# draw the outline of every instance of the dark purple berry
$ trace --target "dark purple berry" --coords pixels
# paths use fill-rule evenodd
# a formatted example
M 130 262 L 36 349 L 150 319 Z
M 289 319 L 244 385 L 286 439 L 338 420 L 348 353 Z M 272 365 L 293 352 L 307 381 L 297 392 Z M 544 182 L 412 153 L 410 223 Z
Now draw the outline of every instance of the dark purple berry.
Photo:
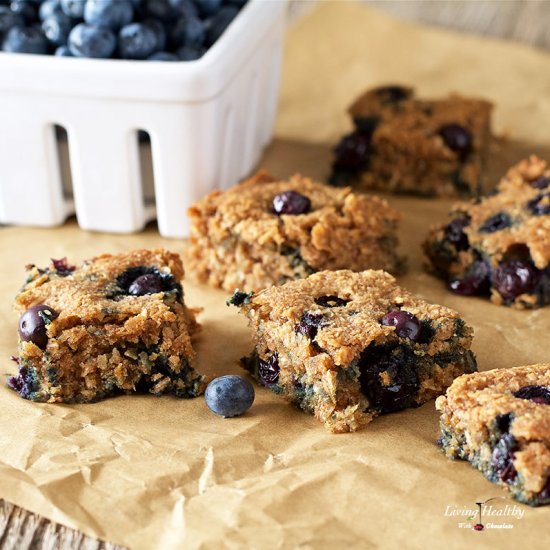
M 322 307 L 331 307 L 329 308 L 337 307 L 341 307 L 346 305 L 350 300 L 343 299 L 333 295 L 329 295 L 327 296 L 322 296 L 315 299 L 316 304 Z
M 490 268 L 487 263 L 481 260 L 477 260 L 472 265 L 465 276 L 459 279 L 452 280 L 449 284 L 449 288 L 454 292 L 458 294 L 467 296 L 484 295 L 488 295 L 490 288 Z
M 70 275 L 77 267 L 69 264 L 66 257 L 57 260 L 52 258 L 52 263 L 58 275 L 64 277 Z
M 155 274 L 149 273 L 151 274 L 145 274 L 140 276 L 133 281 L 129 287 L 128 292 L 130 295 L 139 296 L 150 294 L 155 294 L 163 291 L 163 286 L 161 278 Z
M 512 394 L 515 396 L 515 397 L 528 400 L 538 404 L 550 405 L 550 386 L 530 385 L 521 388 Z
M 289 190 L 276 195 L 273 200 L 273 211 L 278 215 L 297 215 L 309 213 L 311 209 L 311 202 L 309 198 L 293 190 Z
M 495 424 L 497 428 L 501 434 L 509 432 L 511 423 L 513 419 L 511 412 L 506 414 L 500 414 L 495 417 Z
M 381 323 L 382 325 L 395 327 L 395 333 L 401 338 L 407 338 L 413 341 L 417 341 L 421 334 L 421 324 L 417 317 L 406 311 L 398 310 L 394 310 L 389 312 L 382 318 Z
M 501 263 L 495 270 L 493 278 L 493 285 L 505 300 L 512 300 L 523 294 L 532 292 L 539 280 L 541 275 L 540 271 L 533 265 L 531 261 L 521 260 L 508 260 Z
M 471 151 L 472 145 L 472 138 L 469 130 L 458 124 L 448 124 L 441 127 L 438 132 L 441 137 L 448 148 L 457 153 L 462 157 L 466 156 Z
M 344 136 L 334 150 L 335 154 L 335 159 L 333 165 L 334 171 L 356 172 L 360 171 L 368 166 L 371 144 L 370 146 L 371 137 L 369 133 L 365 133 L 358 131 L 354 132 Z
M 58 316 L 58 313 L 50 307 L 44 304 L 40 304 L 31 307 L 22 314 L 19 321 L 19 334 L 22 341 L 30 341 L 42 349 L 46 348 L 48 342 L 48 338 L 46 328 L 49 323 Z
M 391 103 L 397 103 L 401 101 L 405 100 L 411 97 L 412 93 L 410 89 L 400 86 L 394 85 L 389 86 L 380 87 L 375 90 L 376 95 L 381 101 Z
M 491 461 L 491 464 L 500 480 L 506 483 L 512 483 L 517 476 L 517 472 L 513 464 L 514 452 L 517 448 L 516 441 L 512 435 L 508 433 L 504 433 L 501 437 L 493 450 Z
M 542 176 L 531 182 L 530 183 L 531 186 L 535 188 L 540 190 L 545 189 L 550 185 L 550 177 Z
M 259 359 L 259 364 L 258 373 L 259 379 L 261 384 L 266 385 L 270 385 L 275 383 L 278 381 L 280 369 L 277 354 L 275 353 L 266 361 Z
M 479 229 L 479 232 L 486 233 L 492 233 L 510 227 L 512 223 L 510 216 L 504 212 L 500 212 L 489 218 L 483 223 Z
M 528 209 L 535 215 L 550 215 L 550 193 L 545 193 L 536 197 L 528 202 L 527 205 Z
M 467 250 L 469 247 L 469 240 L 463 229 L 469 225 L 470 221 L 469 217 L 463 217 L 461 218 L 457 218 L 451 221 L 444 229 L 445 239 L 455 247 L 457 251 Z
M 416 366 L 416 357 L 413 352 L 408 346 L 399 345 L 393 346 L 369 346 L 361 353 L 358 364 L 360 371 L 360 379 L 361 390 L 369 400 L 371 406 L 385 413 L 396 411 L 415 405 L 414 398 L 419 388 L 419 381 Z
M 550 478 L 549 476 L 545 485 L 539 494 L 538 498 L 539 502 L 542 502 L 550 499 Z
M 484 530 L 484 525 L 480 523 L 473 525 L 473 529 L 477 531 L 481 531 Z
M 353 117 L 353 121 L 356 128 L 360 133 L 365 134 L 372 136 L 376 128 L 380 121 L 380 117 L 376 116 L 372 116 L 360 117 Z
M 322 326 L 322 322 L 325 317 L 321 314 L 313 314 L 306 311 L 302 316 L 300 322 L 296 327 L 296 331 L 306 336 L 311 340 L 313 340 L 317 334 L 319 327 Z

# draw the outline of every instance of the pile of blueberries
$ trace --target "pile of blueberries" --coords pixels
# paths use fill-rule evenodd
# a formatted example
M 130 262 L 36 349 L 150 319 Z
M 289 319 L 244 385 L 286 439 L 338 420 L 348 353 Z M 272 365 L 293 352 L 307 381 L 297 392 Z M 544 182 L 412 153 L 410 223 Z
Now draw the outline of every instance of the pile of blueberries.
M 212 46 L 243 7 L 247 0 L 0 0 L 0 43 L 2 51 L 14 53 L 51 54 L 58 56 L 168 61 L 191 61 L 199 58 Z

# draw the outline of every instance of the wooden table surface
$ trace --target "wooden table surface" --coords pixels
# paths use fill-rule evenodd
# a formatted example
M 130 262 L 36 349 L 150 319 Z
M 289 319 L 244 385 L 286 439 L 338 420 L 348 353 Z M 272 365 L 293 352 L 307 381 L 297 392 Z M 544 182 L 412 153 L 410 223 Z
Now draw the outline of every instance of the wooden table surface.
M 400 0 L 364 0 L 366 3 L 403 18 L 480 34 L 492 35 L 528 43 L 539 47 L 550 48 L 550 0 L 544 0 Z M 56 549 L 79 550 L 123 550 L 121 546 L 95 540 L 75 530 L 50 521 L 0 499 L 0 549 L 5 550 L 27 550 Z M 295 0 L 292 8 L 296 16 L 316 3 L 309 0 Z

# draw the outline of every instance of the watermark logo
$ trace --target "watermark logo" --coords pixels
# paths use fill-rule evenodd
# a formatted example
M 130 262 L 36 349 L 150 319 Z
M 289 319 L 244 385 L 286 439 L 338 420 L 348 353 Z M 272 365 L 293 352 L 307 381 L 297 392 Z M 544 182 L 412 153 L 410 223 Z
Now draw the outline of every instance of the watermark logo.
M 444 514 L 447 517 L 453 517 L 459 519 L 457 526 L 462 529 L 472 529 L 476 531 L 483 531 L 486 529 L 514 529 L 514 522 L 523 518 L 526 511 L 516 504 L 509 504 L 509 501 L 503 497 L 494 497 L 481 502 L 475 502 L 476 507 L 467 505 L 463 506 L 447 505 Z

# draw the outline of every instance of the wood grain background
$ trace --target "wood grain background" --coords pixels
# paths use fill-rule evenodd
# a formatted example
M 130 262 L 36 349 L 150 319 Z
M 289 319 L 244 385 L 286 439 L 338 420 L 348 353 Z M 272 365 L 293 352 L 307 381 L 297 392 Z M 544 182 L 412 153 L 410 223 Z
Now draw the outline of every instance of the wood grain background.
M 383 0 L 362 0 L 368 4 L 399 17 L 430 24 L 443 26 L 466 32 L 490 35 L 523 42 L 539 47 L 550 48 L 550 0 L 544 0 Z M 0 499 L 0 549 L 5 550 L 122 550 L 121 546 L 95 540 L 69 528 L 57 524 Z M 290 8 L 292 17 L 298 17 L 304 12 L 314 7 L 318 0 L 293 0 Z

